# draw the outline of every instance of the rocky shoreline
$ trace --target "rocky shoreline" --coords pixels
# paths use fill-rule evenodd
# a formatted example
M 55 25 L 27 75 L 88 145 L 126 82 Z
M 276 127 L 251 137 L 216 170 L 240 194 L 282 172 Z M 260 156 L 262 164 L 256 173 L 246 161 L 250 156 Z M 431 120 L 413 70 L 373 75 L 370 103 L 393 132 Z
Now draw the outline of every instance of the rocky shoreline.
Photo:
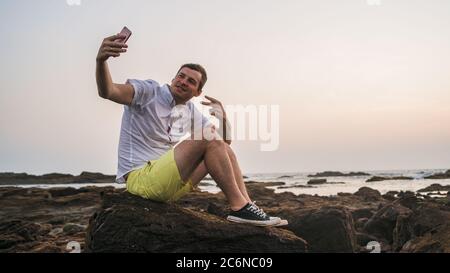
M 81 184 L 94 183 L 115 183 L 115 175 L 105 175 L 101 173 L 89 172 L 82 172 L 80 175 L 76 176 L 69 174 L 52 173 L 48 174 L 40 175 L 32 175 L 25 173 L 19 173 L 5 172 L 0 174 L 0 185 L 23 185 L 46 184 L 76 184 L 83 183 Z
M 431 197 L 425 193 L 399 192 L 382 195 L 377 191 L 367 187 L 362 188 L 353 194 L 344 193 L 329 197 L 298 195 L 289 192 L 277 193 L 266 187 L 280 184 L 247 182 L 249 192 L 259 206 L 269 213 L 288 219 L 290 223 L 286 228 L 263 228 L 230 223 L 225 220 L 228 206 L 222 193 L 214 194 L 196 191 L 189 194 L 175 204 L 162 204 L 131 195 L 123 190 L 111 187 L 59 188 L 48 189 L 5 187 L 0 188 L 0 252 L 70 252 L 70 242 L 77 242 L 82 251 L 87 252 L 345 252 L 357 253 L 368 252 L 367 245 L 372 241 L 378 242 L 382 252 L 450 252 L 450 195 Z M 448 188 L 434 185 L 431 190 Z
M 320 172 L 312 175 L 308 175 L 308 177 L 343 177 L 360 176 L 370 176 L 370 174 L 369 173 L 361 172 L 356 172 L 344 173 L 337 171 L 323 171 L 325 172 Z

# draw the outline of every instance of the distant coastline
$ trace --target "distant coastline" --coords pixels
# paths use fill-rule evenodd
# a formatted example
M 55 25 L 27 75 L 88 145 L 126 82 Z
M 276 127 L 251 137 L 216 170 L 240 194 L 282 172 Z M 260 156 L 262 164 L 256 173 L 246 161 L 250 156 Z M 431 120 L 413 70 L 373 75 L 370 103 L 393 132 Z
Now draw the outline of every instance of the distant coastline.
M 115 183 L 115 175 L 107 175 L 97 172 L 87 172 L 86 171 L 78 175 L 56 173 L 52 173 L 41 175 L 34 175 L 23 173 L 6 172 L 0 173 L 0 186 L 11 185 L 31 185 L 46 184 L 50 185 L 55 184 L 96 184 Z M 367 181 L 376 181 L 391 180 L 399 177 L 381 177 L 365 172 L 356 172 L 344 173 L 337 171 L 325 171 L 323 172 L 318 172 L 314 174 L 307 175 L 307 177 L 341 177 L 364 176 L 372 177 Z M 427 179 L 450 179 L 450 169 L 441 173 L 437 168 L 435 172 L 422 178 Z M 278 179 L 288 178 L 292 178 L 292 175 L 283 175 L 278 177 Z M 208 175 L 203 181 L 212 181 L 213 179 Z M 248 179 L 248 176 L 243 176 L 244 179 Z
M 89 172 L 82 172 L 80 175 L 76 176 L 69 174 L 52 173 L 48 174 L 40 175 L 32 175 L 25 173 L 21 173 L 5 172 L 0 174 L 0 185 L 23 185 L 46 184 L 80 184 L 103 183 L 115 183 L 115 175 L 105 175 L 101 173 Z

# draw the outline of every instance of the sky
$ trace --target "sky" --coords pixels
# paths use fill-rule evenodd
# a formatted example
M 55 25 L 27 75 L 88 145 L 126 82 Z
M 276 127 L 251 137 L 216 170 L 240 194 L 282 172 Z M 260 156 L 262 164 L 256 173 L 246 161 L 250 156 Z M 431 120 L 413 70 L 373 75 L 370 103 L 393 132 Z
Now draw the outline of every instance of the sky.
M 133 31 L 126 54 L 108 61 L 114 83 L 122 83 L 129 79 L 152 79 L 162 84 L 169 83 L 181 64 L 191 62 L 203 64 L 209 74 L 203 93 L 218 99 L 225 105 L 279 106 L 278 129 L 279 145 L 273 151 L 261 151 L 262 140 L 236 140 L 232 144 L 244 173 L 311 172 L 328 170 L 355 171 L 437 168 L 450 168 L 450 15 L 450 0 L 285 0 L 281 1 L 251 0 L 158 0 L 152 1 L 80 0 L 44 0 L 1 0 L 0 5 L 0 61 L 0 172 L 23 172 L 41 174 L 54 172 L 79 174 L 82 170 L 114 174 L 117 167 L 117 150 L 123 106 L 100 98 L 97 93 L 95 78 L 95 57 L 103 38 L 118 33 L 125 25 Z

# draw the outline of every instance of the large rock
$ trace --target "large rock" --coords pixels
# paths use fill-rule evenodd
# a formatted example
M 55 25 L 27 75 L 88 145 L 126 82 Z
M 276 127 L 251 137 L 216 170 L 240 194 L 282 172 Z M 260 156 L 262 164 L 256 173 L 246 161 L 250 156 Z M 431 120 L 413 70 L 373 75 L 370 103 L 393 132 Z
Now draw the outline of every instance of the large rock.
M 416 244 L 421 241 L 420 237 L 438 237 L 433 235 L 450 224 L 450 212 L 442 210 L 435 206 L 429 205 L 426 205 L 419 207 L 410 214 L 400 216 L 397 220 L 396 226 L 393 235 L 394 242 L 393 243 L 393 248 L 398 251 L 402 249 L 407 242 L 409 242 L 409 244 L 405 246 L 405 249 L 412 248 L 412 240 L 414 240 Z M 450 242 L 450 230 L 446 231 L 447 241 Z M 446 248 L 450 248 L 449 244 Z M 423 245 L 423 242 L 419 244 Z
M 354 227 L 353 219 L 351 214 L 347 209 L 339 207 L 324 207 L 319 209 L 293 211 L 290 219 L 289 229 L 291 230 L 297 235 L 305 239 L 308 243 L 310 252 L 317 252 L 321 253 L 326 252 L 343 252 L 348 253 L 355 252 L 357 248 L 356 239 L 356 233 Z
M 450 253 L 450 223 L 447 222 L 432 232 L 427 233 L 423 236 L 412 239 L 405 243 L 399 252 L 414 253 Z
M 396 226 L 398 217 L 405 217 L 410 214 L 411 214 L 411 210 L 397 203 L 399 201 L 395 201 L 385 206 L 379 210 L 368 220 L 363 229 L 365 233 L 372 235 L 378 238 L 379 240 L 392 245 L 393 240 L 393 236 L 394 230 Z
M 357 209 L 353 211 L 352 212 L 352 216 L 354 220 L 356 220 L 362 218 L 367 218 L 367 219 L 373 216 L 374 213 L 372 209 L 368 208 L 360 208 L 362 209 Z
M 426 179 L 450 179 L 450 169 L 445 172 L 443 173 L 437 173 L 429 176 L 423 177 Z
M 397 199 L 397 194 L 400 192 L 396 191 L 389 191 L 383 195 L 381 196 L 385 199 L 389 201 L 393 201 Z
M 125 192 L 105 195 L 103 201 L 101 209 L 91 218 L 86 237 L 86 252 L 175 252 L 179 253 L 194 252 L 221 253 L 227 252 L 238 253 L 265 252 L 307 252 L 307 242 L 287 230 L 271 227 L 266 228 L 228 222 L 224 219 L 206 212 L 189 209 L 176 205 L 171 205 L 155 202 L 138 197 Z
M 397 195 L 400 197 L 396 202 L 404 207 L 414 210 L 420 207 L 423 203 L 423 201 L 417 197 L 415 193 L 413 192 L 407 191 L 405 192 L 401 192 Z
M 358 191 L 354 193 L 354 195 L 362 197 L 365 201 L 377 201 L 381 199 L 382 197 L 379 191 L 377 190 L 372 189 L 368 187 L 363 187 L 358 190 Z

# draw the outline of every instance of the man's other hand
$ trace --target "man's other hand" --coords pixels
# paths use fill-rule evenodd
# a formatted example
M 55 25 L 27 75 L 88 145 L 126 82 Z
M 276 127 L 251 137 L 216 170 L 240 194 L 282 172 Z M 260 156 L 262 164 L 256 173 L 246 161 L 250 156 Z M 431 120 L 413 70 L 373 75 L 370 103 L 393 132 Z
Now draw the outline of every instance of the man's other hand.
M 205 96 L 206 99 L 210 101 L 202 101 L 201 104 L 212 107 L 209 111 L 212 116 L 214 116 L 220 120 L 225 118 L 226 116 L 225 110 L 224 109 L 220 101 L 209 96 Z

